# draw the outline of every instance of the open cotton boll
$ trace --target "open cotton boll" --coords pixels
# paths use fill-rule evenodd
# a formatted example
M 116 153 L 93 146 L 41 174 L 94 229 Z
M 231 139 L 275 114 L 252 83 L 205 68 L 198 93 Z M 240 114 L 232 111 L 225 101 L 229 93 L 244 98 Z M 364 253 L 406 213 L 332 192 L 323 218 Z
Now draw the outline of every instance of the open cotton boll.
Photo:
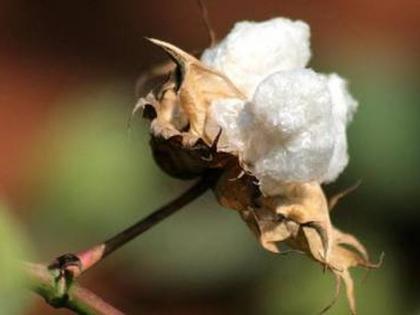
M 232 153 L 239 157 L 244 169 L 251 172 L 260 182 L 262 192 L 267 195 L 274 195 L 278 193 L 279 183 L 316 181 L 321 183 L 335 180 L 348 164 L 346 127 L 357 107 L 357 103 L 348 92 L 346 82 L 336 74 L 327 76 L 308 69 L 275 72 L 260 83 L 252 100 L 248 102 L 237 99 L 221 99 L 212 103 L 205 132 L 213 139 L 221 128 L 222 132 L 218 146 L 219 150 Z
M 250 98 L 251 98 L 258 84 L 271 73 L 284 70 L 290 70 L 298 68 L 302 68 L 306 66 L 311 56 L 309 39 L 310 35 L 309 25 L 301 21 L 294 21 L 284 18 L 275 18 L 262 22 L 252 22 L 246 21 L 236 23 L 234 27 L 228 35 L 219 43 L 213 47 L 206 49 L 201 57 L 201 61 L 208 66 L 222 72 L 230 78 L 238 88 Z

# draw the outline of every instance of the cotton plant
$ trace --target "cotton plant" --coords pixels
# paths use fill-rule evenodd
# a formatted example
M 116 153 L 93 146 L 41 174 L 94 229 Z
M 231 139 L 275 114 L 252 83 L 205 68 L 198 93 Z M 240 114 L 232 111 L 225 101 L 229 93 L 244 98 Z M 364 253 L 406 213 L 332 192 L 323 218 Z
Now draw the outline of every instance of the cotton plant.
M 149 40 L 167 52 L 176 66 L 169 74 L 166 80 L 139 101 L 136 109 L 141 108 L 144 116 L 150 120 L 152 149 L 156 162 L 170 175 L 185 179 L 203 176 L 209 172 L 218 174 L 213 189 L 217 200 L 225 207 L 236 210 L 255 234 L 263 247 L 272 252 L 281 253 L 281 245 L 287 245 L 293 250 L 302 252 L 335 274 L 338 283 L 344 281 L 352 314 L 356 312 L 352 279 L 348 268 L 358 266 L 373 268 L 365 248 L 355 237 L 336 228 L 331 224 L 330 211 L 338 199 L 327 200 L 320 184 L 333 182 L 345 168 L 348 162 L 346 127 L 350 123 L 357 108 L 357 103 L 349 92 L 347 82 L 337 74 L 321 74 L 307 67 L 311 56 L 309 27 L 306 23 L 285 18 L 275 18 L 264 22 L 238 22 L 224 39 L 205 50 L 199 59 L 169 43 L 154 39 Z

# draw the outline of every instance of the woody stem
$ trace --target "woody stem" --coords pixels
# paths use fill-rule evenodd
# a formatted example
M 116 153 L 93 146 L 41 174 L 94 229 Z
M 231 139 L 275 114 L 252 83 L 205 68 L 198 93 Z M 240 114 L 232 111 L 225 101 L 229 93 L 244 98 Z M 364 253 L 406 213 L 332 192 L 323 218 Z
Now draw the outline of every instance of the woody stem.
M 60 266 L 60 261 L 66 260 L 69 256 L 73 257 L 72 262 L 78 259 L 77 264 L 73 264 L 63 267 L 72 273 L 73 277 L 77 277 L 82 273 L 86 271 L 123 246 L 146 231 L 202 195 L 213 185 L 218 175 L 214 172 L 208 172 L 190 188 L 178 197 L 126 229 L 100 244 L 87 249 L 76 254 L 69 254 L 59 257 L 50 267 L 52 268 Z

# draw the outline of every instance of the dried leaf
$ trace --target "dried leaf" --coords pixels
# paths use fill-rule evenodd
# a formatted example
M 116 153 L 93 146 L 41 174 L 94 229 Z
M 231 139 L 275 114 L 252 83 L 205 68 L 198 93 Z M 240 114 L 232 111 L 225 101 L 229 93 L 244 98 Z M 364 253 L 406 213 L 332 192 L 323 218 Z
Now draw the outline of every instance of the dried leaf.
M 330 211 L 334 209 L 338 202 L 343 198 L 357 189 L 361 184 L 361 180 L 359 180 L 351 186 L 336 194 L 329 198 L 328 203 L 328 207 Z
M 321 310 L 320 314 L 322 314 L 326 313 L 329 309 L 333 307 L 337 301 L 338 300 L 341 288 L 342 278 L 337 275 L 335 275 L 335 284 L 336 282 L 335 292 L 333 297 L 330 303 Z
M 353 235 L 343 232 L 333 227 L 330 220 L 328 204 L 323 191 L 318 183 L 305 183 L 285 184 L 279 187 L 279 196 L 264 196 L 260 193 L 254 177 L 250 173 L 237 177 L 242 171 L 238 164 L 226 170 L 215 187 L 215 193 L 218 200 L 223 206 L 239 211 L 242 218 L 254 233 L 263 247 L 268 250 L 275 253 L 281 253 L 280 248 L 281 244 L 285 244 L 295 251 L 302 252 L 332 272 L 336 277 L 336 292 L 332 301 L 321 312 L 325 312 L 333 306 L 339 293 L 341 282 L 344 283 L 351 312 L 355 314 L 356 310 L 353 283 L 350 273 L 349 268 L 360 266 L 368 268 L 376 268 L 380 264 L 371 264 L 366 248 Z
M 309 183 L 301 183 L 285 184 L 279 189 L 280 195 L 271 197 L 263 197 L 261 200 L 262 207 L 273 210 L 277 215 L 283 216 L 286 222 L 292 221 L 302 227 L 306 227 L 314 232 L 322 243 L 318 253 L 322 253 L 323 261 L 328 264 L 328 258 L 331 247 L 332 231 L 332 227 L 329 215 L 326 198 L 319 184 L 314 181 Z
M 359 266 L 369 268 L 378 268 L 382 262 L 382 257 L 378 264 L 374 264 L 369 261 L 367 253 L 363 245 L 353 236 L 342 232 L 334 228 L 333 233 L 332 247 L 327 266 L 336 276 L 336 281 L 339 282 L 343 281 L 345 285 L 347 298 L 352 314 L 356 314 L 356 307 L 354 293 L 354 284 L 349 269 L 350 268 Z M 303 229 L 307 241 L 310 255 L 313 259 L 323 264 L 325 263 L 320 256 L 315 253 L 318 253 L 322 245 L 313 234 L 313 231 Z M 322 310 L 325 312 L 335 303 L 336 298 L 334 298 L 332 303 Z M 339 288 L 341 284 L 337 283 L 337 287 Z M 336 292 L 337 295 L 340 292 Z
M 213 100 L 228 97 L 243 97 L 241 92 L 223 75 L 206 67 L 193 56 L 168 43 L 154 39 L 148 39 L 154 44 L 165 50 L 176 64 L 176 68 L 169 75 L 166 80 L 148 93 L 146 97 L 140 99 L 134 109 L 133 114 L 140 109 L 143 111 L 143 116 L 151 121 L 150 128 L 152 135 L 151 143 L 154 157 L 159 166 L 170 175 L 182 179 L 188 179 L 196 177 L 203 173 L 208 168 L 221 168 L 234 157 L 225 153 L 217 152 L 217 146 L 212 146 L 216 135 L 208 136 L 204 133 L 204 126 L 206 122 L 208 108 Z

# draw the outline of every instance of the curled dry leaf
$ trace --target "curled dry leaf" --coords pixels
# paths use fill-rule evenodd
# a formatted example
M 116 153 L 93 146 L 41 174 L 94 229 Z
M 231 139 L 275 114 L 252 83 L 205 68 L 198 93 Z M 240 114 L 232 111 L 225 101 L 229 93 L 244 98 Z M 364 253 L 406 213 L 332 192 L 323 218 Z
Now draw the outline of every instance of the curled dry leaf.
M 261 194 L 256 178 L 248 174 L 238 177 L 242 170 L 238 165 L 227 169 L 222 175 L 215 188 L 215 193 L 218 200 L 223 206 L 240 211 L 241 215 L 257 234 L 263 246 L 270 251 L 278 253 L 279 249 L 277 242 L 283 241 L 292 236 L 297 236 L 299 226 L 314 230 L 322 245 L 320 252 L 323 258 L 318 258 L 327 263 L 330 250 L 333 230 L 330 220 L 326 199 L 319 184 L 314 182 L 306 183 L 293 183 L 285 184 L 279 189 L 280 193 L 275 196 L 265 196 Z
M 219 169 L 221 175 L 213 189 L 217 200 L 224 207 L 236 210 L 254 233 L 264 248 L 275 253 L 282 253 L 280 247 L 283 243 L 295 251 L 302 252 L 335 274 L 337 283 L 337 297 L 341 282 L 344 282 L 351 311 L 355 314 L 355 302 L 353 290 L 353 281 L 348 268 L 359 266 L 373 268 L 378 266 L 371 263 L 365 248 L 356 238 L 333 227 L 329 214 L 330 210 L 345 193 L 339 195 L 328 202 L 319 182 L 279 183 L 275 195 L 264 195 L 255 176 L 244 169 L 238 157 L 232 153 L 220 152 L 217 145 L 222 129 L 215 138 L 205 132 L 209 117 L 209 109 L 213 102 L 220 99 L 233 98 L 245 100 L 245 95 L 225 75 L 207 67 L 194 57 L 171 44 L 155 39 L 148 39 L 154 44 L 163 49 L 177 66 L 170 73 L 165 81 L 160 84 L 145 97 L 140 99 L 134 111 L 142 109 L 144 117 L 150 120 L 151 144 L 154 158 L 160 167 L 171 176 L 183 179 L 188 179 L 200 176 L 208 169 Z M 335 302 L 336 298 L 322 311 L 328 310 Z
M 262 246 L 271 252 L 280 253 L 280 245 L 285 244 L 295 251 L 302 252 L 334 273 L 337 283 L 337 297 L 341 282 L 344 282 L 348 301 L 352 314 L 356 313 L 353 283 L 349 268 L 354 267 L 378 268 L 382 262 L 375 264 L 371 263 L 366 249 L 353 235 L 343 232 L 332 226 L 329 217 L 326 199 L 318 183 L 307 183 L 297 186 L 285 187 L 285 194 L 274 197 L 265 197 L 258 193 L 258 187 L 255 183 L 255 178 L 249 175 L 237 176 L 241 169 L 237 167 L 226 171 L 220 179 L 215 188 L 215 193 L 218 200 L 223 206 L 239 211 L 241 216 L 257 237 Z M 336 302 L 336 297 L 322 312 L 327 311 Z
M 213 139 L 208 138 L 204 131 L 208 109 L 212 101 L 219 99 L 230 98 L 245 98 L 244 94 L 225 76 L 217 71 L 211 69 L 203 64 L 193 56 L 173 45 L 156 39 L 148 39 L 154 44 L 163 49 L 177 65 L 176 69 L 172 74 L 169 79 L 161 88 L 157 98 L 164 112 L 160 115 L 164 122 L 170 123 L 173 115 L 177 107 L 184 113 L 184 117 L 188 123 L 187 131 L 183 136 L 183 143 L 190 146 L 194 145 L 197 140 L 201 138 L 209 145 Z
M 161 48 L 169 55 L 176 65 L 175 69 L 169 74 L 166 80 L 148 93 L 146 97 L 140 99 L 132 112 L 143 109 L 143 116 L 151 121 L 150 127 L 152 136 L 151 144 L 155 160 L 162 169 L 170 175 L 178 178 L 187 179 L 199 176 L 208 168 L 220 167 L 232 157 L 224 153 L 218 153 L 213 143 L 217 140 L 207 135 L 204 130 L 209 106 L 212 101 L 221 98 L 231 97 L 242 98 L 242 94 L 233 84 L 230 80 L 220 73 L 207 67 L 194 57 L 171 44 L 155 39 L 148 39 L 154 44 Z

